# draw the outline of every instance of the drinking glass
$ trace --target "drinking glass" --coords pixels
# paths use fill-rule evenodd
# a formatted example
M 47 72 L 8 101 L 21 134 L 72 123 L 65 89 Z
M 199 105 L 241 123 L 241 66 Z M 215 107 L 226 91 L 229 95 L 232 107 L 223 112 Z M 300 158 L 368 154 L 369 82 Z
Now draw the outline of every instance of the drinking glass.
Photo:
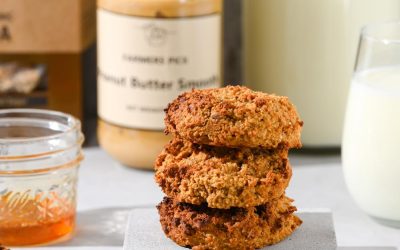
M 342 153 L 343 168 L 346 182 L 349 190 L 358 205 L 370 216 L 382 224 L 395 227 L 400 227 L 400 101 L 400 22 L 386 22 L 367 26 L 362 30 L 355 70 L 353 76 L 348 99 L 343 138 Z

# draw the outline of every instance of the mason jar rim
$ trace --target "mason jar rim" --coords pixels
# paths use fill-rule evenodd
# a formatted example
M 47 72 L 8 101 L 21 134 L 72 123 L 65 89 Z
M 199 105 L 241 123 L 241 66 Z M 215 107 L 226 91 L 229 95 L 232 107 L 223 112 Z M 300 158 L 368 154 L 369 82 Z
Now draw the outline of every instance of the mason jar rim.
M 22 114 L 26 113 L 47 115 L 60 118 L 64 117 L 67 121 L 71 122 L 67 130 L 66 130 L 56 134 L 44 136 L 40 136 L 28 138 L 0 138 L 0 142 L 15 143 L 28 142 L 33 141 L 50 139 L 61 136 L 70 132 L 74 130 L 81 130 L 81 124 L 79 120 L 73 116 L 69 114 L 58 111 L 39 109 L 0 109 L 0 125 L 1 123 L 2 115 L 9 114 Z
M 2 109 L 0 112 L 0 128 L 25 128 L 20 136 L 13 137 L 12 132 L 6 131 L 6 136 L 0 139 L 0 176 L 5 175 L 34 174 L 48 172 L 56 169 L 67 168 L 76 165 L 83 159 L 82 149 L 81 149 L 84 139 L 81 129 L 81 124 L 79 120 L 72 115 L 57 111 L 38 109 Z M 42 132 L 35 134 L 29 135 L 29 129 L 44 129 L 48 130 L 48 135 Z
M 374 41 L 375 42 L 380 42 L 386 44 L 400 44 L 400 20 L 390 20 L 388 21 L 379 22 L 371 23 L 366 25 L 362 27 L 361 34 L 362 38 Z

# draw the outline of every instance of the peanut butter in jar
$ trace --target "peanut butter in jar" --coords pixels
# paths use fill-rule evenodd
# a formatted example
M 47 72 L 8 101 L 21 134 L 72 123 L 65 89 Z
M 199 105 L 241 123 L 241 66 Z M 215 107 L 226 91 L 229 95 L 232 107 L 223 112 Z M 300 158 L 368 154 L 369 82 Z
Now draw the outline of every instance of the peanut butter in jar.
M 196 88 L 207 88 L 220 87 L 222 80 L 221 70 L 222 16 L 222 0 L 98 0 L 98 110 L 99 116 L 98 133 L 99 143 L 111 156 L 124 165 L 137 168 L 152 169 L 155 159 L 170 138 L 163 133 L 164 127 L 164 110 L 169 102 L 181 93 Z

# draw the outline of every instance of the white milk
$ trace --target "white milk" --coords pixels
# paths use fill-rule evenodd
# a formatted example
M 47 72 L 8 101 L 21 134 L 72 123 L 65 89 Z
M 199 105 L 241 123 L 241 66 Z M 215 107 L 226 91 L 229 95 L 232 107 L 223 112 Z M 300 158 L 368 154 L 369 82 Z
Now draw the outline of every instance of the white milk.
M 351 193 L 361 208 L 371 215 L 379 218 L 400 221 L 400 66 L 396 67 L 384 68 L 363 72 L 355 75 L 351 87 L 347 110 L 343 141 L 343 152 L 342 152 L 344 171 L 347 184 Z
M 297 107 L 305 123 L 302 135 L 303 144 L 308 147 L 335 146 L 340 146 L 342 135 L 342 128 L 349 84 L 354 67 L 356 51 L 361 27 L 367 23 L 385 20 L 398 19 L 400 10 L 400 1 L 395 0 L 247 0 L 244 3 L 244 46 L 245 50 L 244 59 L 245 84 L 254 89 L 288 96 Z

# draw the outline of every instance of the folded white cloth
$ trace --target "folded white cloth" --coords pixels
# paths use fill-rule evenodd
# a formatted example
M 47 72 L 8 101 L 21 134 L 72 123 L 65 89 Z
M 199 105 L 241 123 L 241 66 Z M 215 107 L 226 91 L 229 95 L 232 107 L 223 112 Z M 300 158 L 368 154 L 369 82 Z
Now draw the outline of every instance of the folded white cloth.
M 301 212 L 297 215 L 303 220 L 303 224 L 293 234 L 283 241 L 273 246 L 270 246 L 264 249 L 273 250 L 318 250 L 322 249 L 327 250 L 332 250 L 337 248 L 331 213 L 321 212 Z M 128 220 L 123 250 L 173 250 L 186 249 L 177 245 L 165 236 L 161 228 L 157 211 L 155 208 L 142 208 L 132 210 Z

